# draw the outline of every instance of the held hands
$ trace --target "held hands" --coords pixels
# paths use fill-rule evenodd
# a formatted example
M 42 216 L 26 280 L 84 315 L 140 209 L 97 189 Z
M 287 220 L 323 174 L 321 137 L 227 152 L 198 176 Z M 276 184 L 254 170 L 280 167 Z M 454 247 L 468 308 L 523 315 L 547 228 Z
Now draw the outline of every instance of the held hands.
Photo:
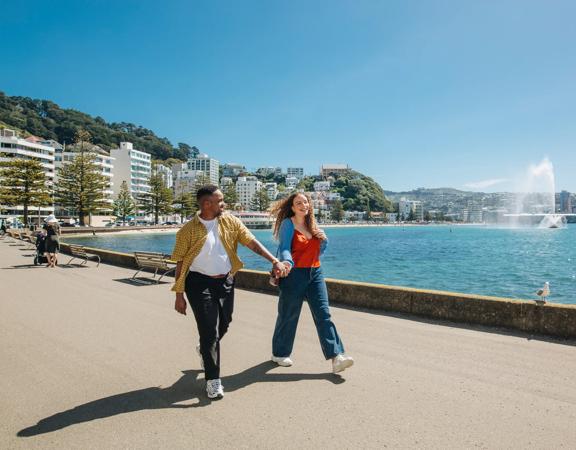
M 292 267 L 290 263 L 286 262 L 276 262 L 273 266 L 272 272 L 273 271 L 275 277 L 279 278 L 283 278 L 287 276 L 288 276 Z

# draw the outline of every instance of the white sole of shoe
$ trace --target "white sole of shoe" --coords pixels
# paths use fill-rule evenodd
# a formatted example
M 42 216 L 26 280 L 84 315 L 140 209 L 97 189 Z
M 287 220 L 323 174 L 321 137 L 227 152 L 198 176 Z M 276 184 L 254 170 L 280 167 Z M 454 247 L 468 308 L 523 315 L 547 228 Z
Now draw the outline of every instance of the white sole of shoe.
M 212 396 L 209 394 L 207 394 L 208 398 L 212 399 L 213 400 L 222 399 L 224 396 L 224 394 L 216 394 Z
M 339 373 L 350 367 L 354 364 L 354 360 L 350 359 L 351 360 L 346 360 L 340 364 L 339 364 L 337 368 L 333 368 L 333 373 Z
M 283 360 L 283 359 L 272 357 L 271 360 L 273 362 L 280 366 L 285 367 L 290 367 L 294 364 L 293 363 L 291 360 L 288 362 Z

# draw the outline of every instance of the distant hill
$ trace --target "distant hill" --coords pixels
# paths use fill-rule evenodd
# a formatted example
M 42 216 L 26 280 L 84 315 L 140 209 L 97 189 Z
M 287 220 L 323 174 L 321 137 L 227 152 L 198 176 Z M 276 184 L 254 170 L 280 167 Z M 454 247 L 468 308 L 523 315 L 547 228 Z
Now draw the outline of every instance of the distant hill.
M 372 178 L 356 171 L 350 170 L 347 174 L 336 176 L 333 190 L 341 194 L 343 201 L 343 206 L 345 210 L 353 210 L 366 211 L 368 204 L 371 211 L 393 211 L 393 206 L 380 185 Z
M 435 196 L 440 195 L 462 195 L 473 194 L 473 192 L 464 191 L 452 188 L 420 188 L 409 191 L 405 191 L 397 192 L 384 190 L 385 195 L 397 196 L 399 195 L 410 196 L 427 196 L 431 195 Z
M 118 147 L 119 142 L 132 142 L 135 148 L 151 154 L 154 159 L 165 160 L 169 158 L 186 159 L 192 147 L 185 143 L 179 143 L 174 147 L 168 139 L 156 136 L 154 132 L 141 126 L 126 122 L 114 123 L 108 123 L 101 117 L 93 117 L 85 113 L 72 109 L 64 109 L 49 100 L 42 100 L 25 97 L 9 96 L 0 91 L 0 128 L 5 127 L 20 130 L 25 137 L 30 134 L 68 144 L 73 143 L 76 132 L 81 129 L 85 129 L 91 134 L 93 143 L 107 150 Z

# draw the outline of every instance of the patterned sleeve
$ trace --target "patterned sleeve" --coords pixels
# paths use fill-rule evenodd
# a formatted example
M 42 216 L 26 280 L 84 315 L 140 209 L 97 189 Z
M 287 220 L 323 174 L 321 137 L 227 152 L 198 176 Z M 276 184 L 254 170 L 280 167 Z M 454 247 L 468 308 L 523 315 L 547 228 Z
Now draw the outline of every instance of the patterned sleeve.
M 171 256 L 171 260 L 176 261 L 182 261 L 188 252 L 190 247 L 190 240 L 191 234 L 188 230 L 187 227 L 183 227 L 177 232 L 175 245 Z
M 239 242 L 244 246 L 246 246 L 256 239 L 254 235 L 250 231 L 241 220 L 235 217 L 235 219 L 237 226 L 237 237 Z

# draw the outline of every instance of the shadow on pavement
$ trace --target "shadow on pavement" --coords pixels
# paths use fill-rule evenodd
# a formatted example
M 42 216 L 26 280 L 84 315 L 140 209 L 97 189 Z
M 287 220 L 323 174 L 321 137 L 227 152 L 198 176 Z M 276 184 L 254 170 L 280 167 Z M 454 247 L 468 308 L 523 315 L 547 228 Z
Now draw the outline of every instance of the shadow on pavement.
M 203 380 L 199 381 L 200 370 L 185 370 L 180 378 L 172 385 L 166 388 L 156 387 L 151 387 L 114 395 L 83 404 L 40 420 L 37 424 L 23 429 L 17 433 L 17 437 L 29 437 L 52 432 L 77 424 L 111 417 L 121 414 L 145 410 L 150 410 L 170 408 L 194 408 L 208 406 L 213 401 L 206 397 Z M 231 392 L 258 382 L 282 382 L 306 380 L 324 380 L 337 384 L 343 383 L 344 379 L 337 375 L 329 374 L 304 374 L 288 373 L 267 374 L 270 369 L 277 367 L 274 363 L 268 361 L 257 365 L 237 374 L 225 377 L 221 380 L 226 392 Z M 183 402 L 188 402 L 194 399 L 198 400 L 192 404 L 179 404 Z
M 143 286 L 158 285 L 170 284 L 170 282 L 162 281 L 158 283 L 152 278 L 146 277 L 138 277 L 134 279 L 133 278 L 115 279 L 114 281 L 135 286 L 139 287 Z
M 272 369 L 277 368 L 282 369 L 271 361 L 266 361 L 255 366 L 245 370 L 237 374 L 222 378 L 222 383 L 225 388 L 225 392 L 232 392 L 252 384 L 262 382 L 291 382 L 305 380 L 325 380 L 337 385 L 346 382 L 341 376 L 330 373 L 305 374 L 299 373 L 267 373 Z

